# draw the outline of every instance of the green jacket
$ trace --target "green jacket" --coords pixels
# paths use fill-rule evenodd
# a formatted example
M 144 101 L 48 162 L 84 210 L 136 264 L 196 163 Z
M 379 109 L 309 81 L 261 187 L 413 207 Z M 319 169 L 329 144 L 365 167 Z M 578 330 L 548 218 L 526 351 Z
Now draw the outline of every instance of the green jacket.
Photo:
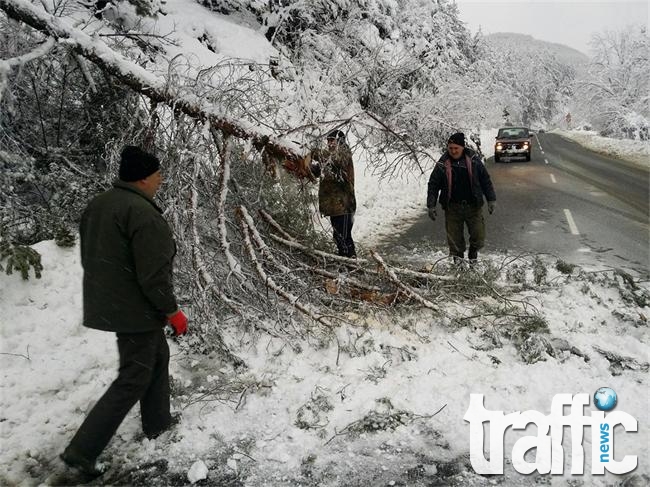
M 83 283 L 83 323 L 86 327 L 114 332 L 133 333 L 151 331 L 162 328 L 166 322 L 166 316 L 177 310 L 172 281 L 172 264 L 176 249 L 171 231 L 156 204 L 143 193 L 127 183 L 116 181 L 113 188 L 97 196 L 89 203 L 82 216 L 80 227 L 81 262 L 84 270 Z
M 333 151 L 319 149 L 312 151 L 312 157 L 321 163 L 314 172 L 316 177 L 321 176 L 319 188 L 319 212 L 325 216 L 337 216 L 356 213 L 356 203 L 354 185 L 354 169 L 351 150 L 346 144 L 342 143 Z

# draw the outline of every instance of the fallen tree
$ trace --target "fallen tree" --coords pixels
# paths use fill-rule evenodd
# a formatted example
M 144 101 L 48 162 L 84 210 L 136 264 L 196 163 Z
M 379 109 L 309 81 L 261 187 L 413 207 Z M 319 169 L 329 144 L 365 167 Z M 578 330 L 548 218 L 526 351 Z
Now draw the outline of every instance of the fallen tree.
M 396 327 L 395 309 L 410 306 L 442 320 L 446 303 L 483 295 L 505 300 L 492 280 L 472 271 L 459 275 L 456 268 L 435 265 L 424 271 L 397 265 L 375 251 L 361 250 L 359 259 L 350 259 L 331 253 L 331 242 L 312 228 L 313 196 L 311 188 L 298 185 L 297 179 L 312 179 L 301 147 L 275 136 L 272 130 L 224 115 L 215 104 L 206 103 L 186 86 L 155 76 L 102 41 L 74 27 L 68 19 L 55 16 L 24 0 L 0 0 L 0 8 L 10 17 L 44 33 L 50 40 L 35 50 L 33 55 L 11 57 L 36 64 L 50 48 L 56 55 L 66 49 L 87 60 L 112 79 L 146 98 L 148 110 L 139 112 L 119 136 L 111 140 L 107 174 L 116 167 L 119 149 L 123 144 L 144 141 L 163 155 L 165 183 L 159 197 L 178 242 L 177 287 L 182 304 L 190 316 L 192 332 L 182 343 L 194 352 L 215 353 L 228 363 L 243 365 L 236 352 L 265 336 L 299 350 L 302 342 L 321 347 L 334 340 L 339 344 L 341 329 L 366 327 L 369 315 L 383 315 Z M 272 170 L 278 160 L 291 176 L 288 181 Z M 92 79 L 83 63 L 76 63 L 86 79 Z M 354 350 L 354 345 L 340 344 L 339 350 Z M 85 172 L 71 163 L 69 168 L 77 174 Z
M 65 18 L 57 17 L 38 7 L 24 0 L 0 0 L 0 8 L 10 17 L 44 33 L 95 64 L 101 69 L 132 89 L 146 96 L 153 102 L 166 104 L 198 120 L 206 121 L 225 135 L 245 140 L 249 140 L 256 149 L 282 162 L 286 170 L 300 177 L 310 177 L 310 171 L 303 162 L 305 155 L 299 146 L 294 143 L 276 138 L 272 131 L 229 118 L 216 107 L 202 104 L 199 99 L 184 94 L 170 85 L 167 81 L 154 75 L 108 46 L 101 39 L 91 36 L 76 28 Z

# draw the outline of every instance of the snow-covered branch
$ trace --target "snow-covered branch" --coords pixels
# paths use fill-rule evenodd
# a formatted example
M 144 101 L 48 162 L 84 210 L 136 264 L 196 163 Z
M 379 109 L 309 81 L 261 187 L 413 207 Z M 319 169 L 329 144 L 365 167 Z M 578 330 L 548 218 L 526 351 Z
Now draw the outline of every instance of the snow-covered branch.
M 0 0 L 0 7 L 9 17 L 22 22 L 69 46 L 73 50 L 91 61 L 104 71 L 153 101 L 167 104 L 195 119 L 202 120 L 209 120 L 212 126 L 225 134 L 250 141 L 257 150 L 262 151 L 274 158 L 285 161 L 284 168 L 300 177 L 306 177 L 308 173 L 301 162 L 304 157 L 301 149 L 297 144 L 277 138 L 271 130 L 258 127 L 240 120 L 233 120 L 214 106 L 206 104 L 196 97 L 177 92 L 163 79 L 147 71 L 111 48 L 99 39 L 91 36 L 74 27 L 67 19 L 53 16 L 25 0 Z
M 228 192 L 228 185 L 230 178 L 230 153 L 232 144 L 226 139 L 222 144 L 222 150 L 220 151 L 221 167 L 221 171 L 219 177 L 218 202 L 217 208 L 218 220 L 218 226 L 220 238 L 221 248 L 227 260 L 231 272 L 242 281 L 246 280 L 241 271 L 241 265 L 230 250 L 230 244 L 228 240 L 228 235 L 226 221 L 226 203 Z M 216 141 L 219 137 L 213 133 L 213 137 Z
M 0 71 L 4 70 L 8 71 L 13 68 L 18 67 L 28 62 L 41 57 L 49 53 L 53 49 L 56 44 L 55 38 L 49 38 L 43 43 L 30 52 L 17 57 L 4 60 L 0 60 Z
M 0 100 L 2 100 L 2 95 L 4 92 L 9 72 L 13 69 L 21 66 L 26 63 L 44 56 L 52 50 L 56 44 L 55 40 L 49 37 L 45 42 L 28 53 L 24 54 L 20 56 L 4 60 L 0 60 Z
M 427 308 L 438 312 L 438 307 L 428 300 L 417 293 L 407 285 L 400 281 L 393 270 L 387 265 L 379 254 L 375 251 L 371 251 L 371 255 L 373 258 L 379 265 L 394 284 L 408 296 L 421 304 Z
M 244 244 L 249 257 L 259 276 L 266 286 L 279 296 L 285 300 L 293 307 L 308 316 L 313 320 L 321 323 L 329 327 L 331 327 L 325 316 L 321 315 L 310 305 L 304 304 L 300 302 L 297 296 L 279 286 L 265 271 L 255 252 L 251 239 L 251 230 L 247 223 L 243 213 L 239 212 L 239 217 L 240 223 L 244 238 Z

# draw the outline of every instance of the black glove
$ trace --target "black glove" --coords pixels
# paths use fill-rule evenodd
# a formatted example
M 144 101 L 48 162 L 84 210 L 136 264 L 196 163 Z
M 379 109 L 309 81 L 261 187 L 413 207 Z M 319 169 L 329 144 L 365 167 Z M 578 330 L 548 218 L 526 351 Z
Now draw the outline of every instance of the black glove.
M 428 215 L 431 220 L 435 221 L 437 216 L 437 212 L 435 207 L 432 207 L 428 208 Z
M 488 210 L 489 214 L 492 214 L 494 211 L 496 203 L 495 201 L 488 201 Z

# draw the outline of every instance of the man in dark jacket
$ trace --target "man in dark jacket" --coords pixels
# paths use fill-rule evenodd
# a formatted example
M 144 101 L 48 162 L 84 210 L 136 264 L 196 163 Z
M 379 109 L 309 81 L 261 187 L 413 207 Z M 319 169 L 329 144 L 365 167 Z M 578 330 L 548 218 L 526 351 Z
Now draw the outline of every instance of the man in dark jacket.
M 83 213 L 80 226 L 81 262 L 84 270 L 83 283 L 83 324 L 87 327 L 116 333 L 119 356 L 119 372 L 117 378 L 92 409 L 61 457 L 65 463 L 91 477 L 101 475 L 104 470 L 95 461 L 108 443 L 130 409 L 139 401 L 143 431 L 147 437 L 154 438 L 178 421 L 170 415 L 170 391 L 168 370 L 169 352 L 163 329 L 168 322 L 179 336 L 187 331 L 187 319 L 177 304 L 172 285 L 172 262 L 176 251 L 172 233 L 153 199 L 161 183 L 160 163 L 156 157 L 134 146 L 127 146 L 122 150 L 119 177 L 110 190 L 95 197 Z
M 448 140 L 448 149 L 435 166 L 428 183 L 427 205 L 429 216 L 433 221 L 437 218 L 436 204 L 438 200 L 445 213 L 445 224 L 450 255 L 456 260 L 463 259 L 466 246 L 463 227 L 467 225 L 469 233 L 469 246 L 468 259 L 475 262 L 479 250 L 484 246 L 485 236 L 485 226 L 482 208 L 484 202 L 483 195 L 488 201 L 488 212 L 492 214 L 495 207 L 496 197 L 490 177 L 483 163 L 476 153 L 465 146 L 465 138 L 463 133 L 455 133 Z
M 355 245 L 351 234 L 353 225 L 353 219 L 356 208 L 356 203 L 354 187 L 354 169 L 351 151 L 345 140 L 345 134 L 339 130 L 334 130 L 327 135 L 327 149 L 323 150 L 319 149 L 312 151 L 312 158 L 320 162 L 312 164 L 311 169 L 315 177 L 320 177 L 319 194 L 319 210 L 322 215 L 330 217 L 333 230 L 333 236 L 338 250 L 338 254 L 345 257 L 356 258 Z

